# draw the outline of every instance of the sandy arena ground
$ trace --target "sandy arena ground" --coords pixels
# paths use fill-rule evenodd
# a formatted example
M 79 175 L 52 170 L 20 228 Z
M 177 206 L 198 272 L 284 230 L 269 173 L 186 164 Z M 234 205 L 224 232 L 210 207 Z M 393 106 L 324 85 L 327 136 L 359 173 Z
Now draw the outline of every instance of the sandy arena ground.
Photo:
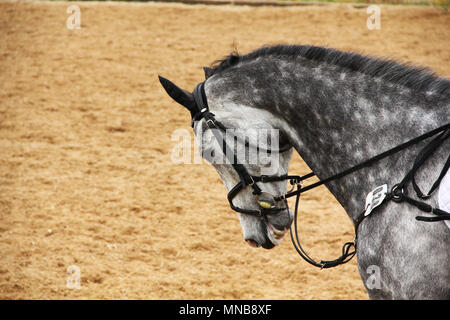
M 300 259 L 287 237 L 279 247 L 269 251 L 251 248 L 243 240 L 237 215 L 228 208 L 225 189 L 213 168 L 206 164 L 179 165 L 170 162 L 171 151 L 177 142 L 170 139 L 175 129 L 190 129 L 188 112 L 176 104 L 165 94 L 157 79 L 158 73 L 189 89 L 203 79 L 202 67 L 227 54 L 236 46 L 243 54 L 264 44 L 291 43 L 322 45 L 374 55 L 387 56 L 428 66 L 441 75 L 450 75 L 450 14 L 436 7 L 381 6 L 381 30 L 368 30 L 366 9 L 343 5 L 280 8 L 167 4 L 77 3 L 81 9 L 81 30 L 70 30 L 66 26 L 68 3 L 2 3 L 0 8 L 0 299 L 368 299 L 354 260 L 349 264 L 330 270 L 318 270 Z M 301 206 L 302 239 L 307 250 L 316 258 L 332 259 L 340 254 L 341 244 L 353 238 L 353 228 L 344 211 L 325 188 L 304 194 Z M 67 288 L 69 266 L 80 268 L 81 289 Z M 291 173 L 307 173 L 307 167 L 297 155 L 291 165 Z

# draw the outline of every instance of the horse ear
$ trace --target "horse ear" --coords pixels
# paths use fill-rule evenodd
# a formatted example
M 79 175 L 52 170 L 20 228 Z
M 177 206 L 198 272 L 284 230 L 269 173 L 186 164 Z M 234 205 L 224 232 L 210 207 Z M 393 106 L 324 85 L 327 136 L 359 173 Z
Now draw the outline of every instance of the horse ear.
M 213 71 L 213 69 L 205 66 L 203 68 L 205 75 L 205 79 L 208 79 L 211 75 L 212 77 Z
M 171 98 L 191 111 L 191 113 L 195 111 L 196 107 L 195 101 L 193 95 L 185 90 L 177 86 L 173 83 L 164 77 L 158 76 L 161 84 Z

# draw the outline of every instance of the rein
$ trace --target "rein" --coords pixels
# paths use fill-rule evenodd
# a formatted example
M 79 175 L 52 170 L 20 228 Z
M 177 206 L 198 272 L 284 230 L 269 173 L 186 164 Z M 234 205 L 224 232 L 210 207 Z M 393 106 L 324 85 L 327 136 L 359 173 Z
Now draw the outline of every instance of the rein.
M 321 268 L 331 268 L 350 261 L 356 254 L 358 228 L 361 223 L 370 213 L 373 208 L 378 206 L 384 201 L 392 200 L 397 203 L 406 202 L 425 212 L 434 214 L 434 217 L 416 216 L 417 220 L 427 222 L 450 220 L 450 213 L 431 206 L 423 201 L 414 199 L 406 195 L 407 184 L 411 181 L 418 198 L 426 201 L 436 189 L 450 167 L 450 154 L 439 176 L 427 194 L 423 194 L 415 180 L 415 173 L 450 135 L 450 123 L 425 133 L 404 143 L 390 149 L 356 165 L 320 181 L 304 187 L 300 186 L 303 181 L 316 175 L 312 172 L 303 176 L 292 175 L 270 176 L 254 176 L 249 173 L 245 166 L 237 162 L 237 158 L 219 132 L 226 130 L 225 126 L 215 119 L 215 115 L 209 111 L 203 81 L 195 87 L 193 94 L 198 110 L 192 117 L 192 128 L 195 122 L 204 118 L 208 127 L 221 147 L 224 154 L 240 178 L 240 182 L 230 190 L 227 196 L 231 209 L 237 212 L 257 216 L 267 220 L 267 214 L 274 214 L 288 209 L 287 198 L 296 196 L 294 215 L 294 228 L 290 228 L 291 239 L 296 250 L 303 259 L 314 266 Z M 411 169 L 400 183 L 393 186 L 390 192 L 383 194 L 383 199 L 368 211 L 366 207 L 355 223 L 355 236 L 353 241 L 345 243 L 342 248 L 342 255 L 334 260 L 317 262 L 310 257 L 302 247 L 299 240 L 297 220 L 299 200 L 302 193 L 322 185 L 341 178 L 411 146 L 433 136 L 437 136 L 420 151 Z M 247 186 L 251 186 L 260 208 L 256 210 L 239 208 L 233 204 L 233 198 Z M 291 191 L 283 195 L 275 197 L 261 190 L 256 183 L 260 182 L 264 183 L 288 180 L 292 186 Z M 289 150 L 292 146 L 280 148 L 279 153 Z M 280 208 L 275 205 L 279 201 L 284 202 L 284 207 Z
M 296 196 L 294 216 L 294 227 L 295 239 L 291 227 L 290 231 L 291 239 L 296 250 L 303 259 L 314 266 L 321 268 L 328 268 L 343 264 L 351 260 L 356 253 L 356 248 L 358 228 L 361 223 L 370 213 L 366 214 L 363 211 L 355 223 L 355 236 L 353 242 L 348 242 L 343 245 L 342 250 L 342 255 L 338 258 L 334 260 L 317 262 L 312 259 L 301 246 L 298 234 L 297 218 L 298 214 L 298 206 L 301 193 L 305 192 L 324 184 L 338 179 L 362 168 L 370 165 L 386 157 L 402 150 L 425 139 L 440 133 L 436 138 L 435 138 L 420 151 L 416 159 L 412 168 L 400 183 L 394 185 L 390 193 L 386 193 L 386 198 L 376 205 L 378 206 L 385 200 L 390 200 L 399 203 L 404 201 L 415 206 L 422 211 L 436 215 L 435 217 L 416 216 L 417 221 L 432 222 L 450 220 L 450 213 L 432 206 L 422 201 L 416 200 L 408 196 L 406 192 L 406 187 L 409 181 L 412 181 L 414 189 L 418 198 L 425 200 L 429 198 L 439 185 L 448 170 L 450 166 L 450 154 L 448 157 L 438 177 L 426 195 L 424 195 L 414 179 L 415 174 L 420 167 L 437 149 L 450 135 L 450 123 L 441 127 L 426 133 L 403 144 L 393 148 L 337 174 L 302 188 L 298 183 L 296 191 L 286 194 L 284 198 Z M 315 175 L 312 173 L 302 177 L 301 181 Z M 350 251 L 353 247 L 354 251 Z

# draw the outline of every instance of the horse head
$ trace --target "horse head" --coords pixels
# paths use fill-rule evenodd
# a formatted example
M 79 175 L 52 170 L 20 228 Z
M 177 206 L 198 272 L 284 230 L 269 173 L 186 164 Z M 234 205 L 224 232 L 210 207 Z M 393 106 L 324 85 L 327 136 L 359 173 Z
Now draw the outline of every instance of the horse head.
M 290 159 L 292 154 L 291 147 L 277 129 L 276 120 L 269 113 L 245 105 L 229 99 L 223 99 L 214 95 L 208 86 L 212 73 L 212 69 L 205 69 L 206 81 L 197 86 L 193 93 L 183 89 L 163 77 L 159 77 L 160 82 L 170 97 L 190 111 L 195 138 L 199 146 L 199 152 L 216 170 L 228 191 L 228 199 L 233 210 L 238 212 L 244 238 L 247 243 L 254 247 L 272 248 L 280 243 L 291 224 L 293 216 L 287 206 L 287 202 L 283 197 L 286 193 L 286 178 Z

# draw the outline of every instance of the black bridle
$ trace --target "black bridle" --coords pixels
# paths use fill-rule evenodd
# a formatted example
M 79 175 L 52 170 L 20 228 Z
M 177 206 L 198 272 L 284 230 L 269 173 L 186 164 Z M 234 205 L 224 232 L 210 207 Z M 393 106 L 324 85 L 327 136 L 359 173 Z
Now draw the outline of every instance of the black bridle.
M 223 153 L 238 175 L 240 180 L 229 192 L 227 197 L 230 204 L 231 209 L 240 213 L 262 217 L 266 217 L 267 214 L 275 214 L 287 209 L 287 201 L 284 195 L 276 197 L 262 191 L 257 182 L 263 183 L 290 180 L 293 185 L 296 181 L 300 182 L 304 177 L 289 175 L 271 176 L 265 175 L 257 176 L 251 175 L 243 164 L 239 163 L 236 155 L 227 143 L 221 133 L 226 130 L 226 127 L 216 119 L 214 114 L 209 111 L 206 96 L 204 90 L 204 83 L 202 82 L 195 87 L 193 96 L 199 111 L 193 115 L 192 127 L 195 121 L 205 119 L 206 125 L 212 132 L 221 147 Z M 238 194 L 241 191 L 248 186 L 251 187 L 259 205 L 259 209 L 248 209 L 240 208 L 234 205 L 233 200 Z M 277 150 L 279 152 L 285 152 L 291 149 L 290 144 Z M 280 208 L 275 205 L 279 202 L 283 202 L 285 206 Z M 265 151 L 274 152 L 274 150 L 268 149 Z
M 386 199 L 398 202 L 406 202 L 428 213 L 433 213 L 435 217 L 427 217 L 417 216 L 416 219 L 420 221 L 432 222 L 446 220 L 450 220 L 450 213 L 433 207 L 426 203 L 409 197 L 406 192 L 407 185 L 411 180 L 418 197 L 423 200 L 427 199 L 437 187 L 450 166 L 450 154 L 439 176 L 428 193 L 424 195 L 418 186 L 414 178 L 415 173 L 419 168 L 450 135 L 450 123 L 428 132 L 373 157 L 339 173 L 305 187 L 300 186 L 303 181 L 316 175 L 312 172 L 303 176 L 293 175 L 267 176 L 268 175 L 255 176 L 250 174 L 244 165 L 238 163 L 236 155 L 226 142 L 221 133 L 226 130 L 225 126 L 216 119 L 214 114 L 209 111 L 203 81 L 195 87 L 193 94 L 198 111 L 192 114 L 192 128 L 195 122 L 205 118 L 207 127 L 211 130 L 215 138 L 221 147 L 223 153 L 238 175 L 240 180 L 229 192 L 227 196 L 231 209 L 240 213 L 257 216 L 266 219 L 268 214 L 275 214 L 288 209 L 287 198 L 296 196 L 294 215 L 294 232 L 291 225 L 290 231 L 291 239 L 297 252 L 307 262 L 319 268 L 330 268 L 350 261 L 356 253 L 356 245 L 358 226 L 367 217 L 363 212 L 355 223 L 355 236 L 353 241 L 345 243 L 342 249 L 342 255 L 336 260 L 315 262 L 301 246 L 298 234 L 297 220 L 299 200 L 302 193 L 345 176 L 370 165 L 380 160 L 431 137 L 436 136 L 418 155 L 412 168 L 401 182 L 392 188 Z M 247 186 L 251 187 L 258 203 L 260 209 L 244 209 L 233 205 L 233 199 Z M 257 182 L 267 183 L 288 180 L 293 188 L 284 195 L 275 196 L 262 191 Z M 292 145 L 288 145 L 277 151 L 285 152 L 291 149 Z M 283 202 L 284 207 L 277 207 L 278 202 Z

